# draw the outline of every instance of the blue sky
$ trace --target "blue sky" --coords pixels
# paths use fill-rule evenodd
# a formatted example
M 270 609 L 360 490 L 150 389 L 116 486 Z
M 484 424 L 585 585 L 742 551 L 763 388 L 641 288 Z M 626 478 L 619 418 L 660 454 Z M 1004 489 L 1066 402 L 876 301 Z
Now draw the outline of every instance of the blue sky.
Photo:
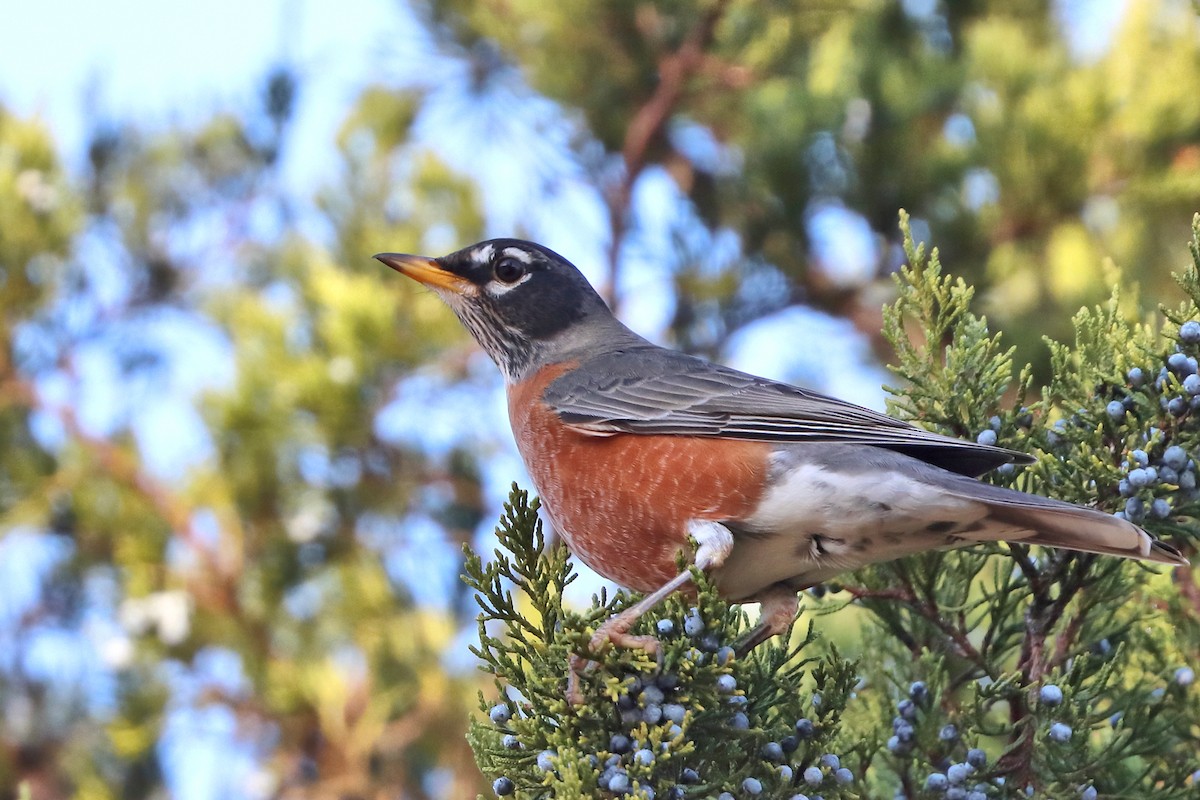
M 201 119 L 214 110 L 256 104 L 255 92 L 271 66 L 285 60 L 299 67 L 303 80 L 292 158 L 287 159 L 288 176 L 298 186 L 311 186 L 331 164 L 329 142 L 360 87 L 378 75 L 388 41 L 413 36 L 403 4 L 386 0 L 268 0 L 260 3 L 235 0 L 182 0 L 168 3 L 128 0 L 95 3 L 70 0 L 5 3 L 0 65 L 0 102 L 23 115 L 36 114 L 48 122 L 69 162 L 80 163 L 87 140 L 86 112 L 93 108 L 102 118 L 166 124 L 174 120 Z

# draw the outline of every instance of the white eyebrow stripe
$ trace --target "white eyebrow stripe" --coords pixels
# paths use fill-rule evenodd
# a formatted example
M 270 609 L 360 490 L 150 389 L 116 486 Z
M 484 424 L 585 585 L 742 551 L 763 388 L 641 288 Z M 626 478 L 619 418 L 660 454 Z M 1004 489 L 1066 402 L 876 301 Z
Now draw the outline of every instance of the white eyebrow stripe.
M 531 264 L 533 259 L 531 254 L 527 251 L 521 248 L 515 247 L 509 247 L 504 250 L 502 254 L 513 258 L 525 264 Z
M 489 263 L 492 258 L 494 251 L 493 245 L 488 244 L 472 252 L 472 259 L 476 264 L 483 265 Z

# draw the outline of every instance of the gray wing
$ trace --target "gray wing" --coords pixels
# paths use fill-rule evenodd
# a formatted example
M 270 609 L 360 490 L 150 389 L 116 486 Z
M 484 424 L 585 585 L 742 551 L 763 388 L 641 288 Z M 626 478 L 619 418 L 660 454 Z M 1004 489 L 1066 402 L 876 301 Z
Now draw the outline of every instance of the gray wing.
M 975 476 L 1008 462 L 1031 463 L 1029 455 L 939 435 L 859 406 L 790 385 L 774 382 L 666 349 L 645 345 L 597 355 L 549 384 L 543 398 L 568 425 L 591 432 L 707 436 L 781 442 L 827 442 L 863 444 L 900 452 L 960 474 Z

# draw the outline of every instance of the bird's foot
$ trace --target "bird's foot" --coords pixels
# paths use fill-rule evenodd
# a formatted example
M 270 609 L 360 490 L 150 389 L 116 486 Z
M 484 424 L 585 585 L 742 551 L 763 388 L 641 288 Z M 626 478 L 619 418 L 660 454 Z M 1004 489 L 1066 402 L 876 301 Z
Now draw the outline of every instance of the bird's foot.
M 691 581 L 691 571 L 684 571 L 634 605 L 609 619 L 598 628 L 589 642 L 588 649 L 591 655 L 597 655 L 610 645 L 630 649 L 641 649 L 655 657 L 660 671 L 662 666 L 662 648 L 657 638 L 647 635 L 634 635 L 629 632 L 641 617 L 656 606 L 671 593 Z M 733 548 L 732 534 L 723 524 L 707 520 L 695 520 L 688 523 L 688 532 L 698 543 L 695 563 L 701 570 L 708 570 L 722 565 Z M 576 706 L 584 704 L 580 682 L 581 676 L 593 662 L 584 656 L 572 654 L 569 659 L 566 697 L 569 703 Z M 764 599 L 764 619 L 766 615 L 768 599 Z M 793 616 L 796 600 L 792 592 Z
M 628 615 L 631 609 L 609 619 L 598 628 L 589 641 L 588 650 L 591 655 L 599 655 L 610 646 L 626 649 L 640 649 L 655 657 L 659 670 L 662 665 L 662 649 L 659 640 L 655 636 L 630 634 L 629 630 L 642 614 Z M 580 684 L 581 676 L 595 662 L 584 656 L 574 653 L 569 658 L 568 682 L 566 696 L 569 703 L 576 706 L 583 704 L 584 699 Z
M 761 625 L 757 625 L 732 644 L 736 658 L 740 659 L 744 657 L 757 646 L 776 635 L 776 632 L 767 629 Z
M 568 659 L 568 676 L 565 696 L 569 706 L 579 706 L 584 704 L 585 699 L 581 687 L 581 676 L 592 662 L 588 659 L 576 653 L 571 653 Z
M 757 625 L 738 641 L 734 646 L 737 657 L 742 657 L 755 647 L 773 637 L 785 633 L 795 618 L 799 607 L 799 599 L 795 590 L 781 585 L 775 585 L 754 599 L 761 604 L 760 616 Z

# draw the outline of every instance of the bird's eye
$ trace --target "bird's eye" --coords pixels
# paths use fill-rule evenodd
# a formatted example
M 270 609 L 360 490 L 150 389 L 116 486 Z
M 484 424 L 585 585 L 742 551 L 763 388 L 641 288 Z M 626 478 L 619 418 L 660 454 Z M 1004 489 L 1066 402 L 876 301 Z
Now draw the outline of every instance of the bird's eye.
M 510 257 L 503 257 L 497 261 L 494 267 L 494 274 L 497 279 L 504 283 L 512 284 L 521 279 L 525 274 L 526 270 L 524 265 L 517 259 Z

